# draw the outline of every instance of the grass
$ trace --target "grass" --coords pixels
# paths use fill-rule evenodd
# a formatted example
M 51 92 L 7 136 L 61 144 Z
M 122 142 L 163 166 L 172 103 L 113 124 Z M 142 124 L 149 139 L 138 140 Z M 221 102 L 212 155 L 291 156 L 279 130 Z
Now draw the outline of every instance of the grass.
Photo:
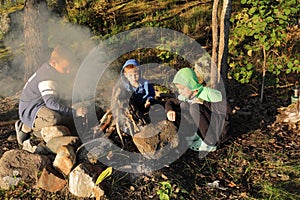
M 267 181 L 265 181 L 261 183 L 261 185 L 262 189 L 261 189 L 260 193 L 262 197 L 259 199 L 281 200 L 285 199 L 286 200 L 297 200 L 300 198 L 299 189 L 299 181 L 298 184 L 298 192 L 293 191 L 293 193 L 288 191 L 288 188 L 293 188 L 295 183 L 293 182 L 285 182 L 281 183 L 273 184 Z
M 266 170 L 264 176 L 268 178 L 265 180 L 263 176 L 257 184 L 261 188 L 260 193 L 263 199 L 288 199 L 295 200 L 300 198 L 300 178 L 299 180 L 300 174 L 300 170 L 299 159 L 290 160 L 285 154 L 275 153 L 271 153 L 264 155 L 270 158 L 270 159 L 264 162 Z

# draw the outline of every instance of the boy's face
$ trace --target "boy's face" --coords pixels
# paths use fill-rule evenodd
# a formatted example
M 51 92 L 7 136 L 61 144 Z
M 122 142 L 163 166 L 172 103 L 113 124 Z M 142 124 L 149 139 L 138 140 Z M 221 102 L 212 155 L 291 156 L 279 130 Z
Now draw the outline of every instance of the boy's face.
M 138 82 L 139 78 L 139 73 L 138 69 L 134 68 L 130 69 L 126 69 L 124 72 L 124 75 L 130 83 L 131 84 L 136 84 Z
M 55 65 L 56 65 L 55 67 L 58 72 L 64 74 L 69 74 L 71 71 L 71 65 L 69 61 L 65 59 L 63 59 L 61 60 L 56 62 Z
M 194 95 L 194 91 L 191 90 L 185 86 L 184 86 L 180 84 L 175 84 L 178 90 L 178 93 L 183 96 L 189 99 L 191 99 Z

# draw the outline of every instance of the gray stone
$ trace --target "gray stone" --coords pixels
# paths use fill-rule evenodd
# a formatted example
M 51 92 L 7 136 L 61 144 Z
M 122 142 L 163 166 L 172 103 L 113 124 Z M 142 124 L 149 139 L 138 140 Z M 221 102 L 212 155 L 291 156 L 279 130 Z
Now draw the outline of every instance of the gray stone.
M 77 158 L 77 163 L 86 162 L 94 164 L 96 164 L 100 157 L 102 157 L 108 154 L 111 150 L 112 144 L 109 139 L 105 138 L 97 138 L 81 145 L 77 150 L 76 154 Z
M 46 143 L 53 138 L 58 137 L 65 136 L 69 136 L 71 135 L 69 129 L 67 127 L 63 126 L 47 126 L 49 127 L 45 127 L 41 129 L 41 135 L 43 139 Z
M 32 154 L 26 151 L 22 150 L 11 150 L 4 153 L 0 160 L 0 187 L 4 189 L 9 189 L 9 188 L 12 183 L 10 178 L 15 178 L 19 179 L 13 184 L 17 184 L 20 180 L 24 181 L 37 180 L 38 173 L 47 165 L 51 164 L 51 162 L 47 156 L 35 154 Z
M 34 153 L 36 151 L 37 147 L 36 145 L 32 145 L 30 141 L 30 139 L 28 139 L 24 141 L 23 144 L 22 149 L 31 153 Z
M 60 136 L 62 137 L 57 137 L 53 138 L 47 142 L 46 147 L 52 151 L 53 153 L 57 154 L 58 151 L 61 146 L 68 146 L 68 145 L 72 146 L 76 148 L 78 147 L 79 141 L 78 137 L 74 136 Z
M 2 179 L 4 183 L 6 183 L 8 187 L 19 185 L 17 184 L 22 180 L 20 179 L 22 178 L 18 177 L 4 176 L 6 177 L 2 177 L 4 178 Z
M 46 154 L 50 153 L 50 152 L 46 146 L 44 145 L 46 144 L 40 143 L 36 145 L 32 141 L 31 139 L 27 139 L 29 140 L 25 140 L 23 143 L 22 149 L 27 151 L 31 153 L 42 154 Z

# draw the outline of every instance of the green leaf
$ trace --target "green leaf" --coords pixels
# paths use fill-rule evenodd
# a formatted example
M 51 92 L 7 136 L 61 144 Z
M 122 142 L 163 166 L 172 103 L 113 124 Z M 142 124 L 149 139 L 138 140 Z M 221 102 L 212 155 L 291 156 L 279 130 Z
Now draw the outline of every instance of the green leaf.
M 252 7 L 249 11 L 249 14 L 251 14 L 255 13 L 256 9 L 256 7 Z
M 164 193 L 162 193 L 159 195 L 160 197 L 159 196 L 160 200 L 169 200 L 170 199 L 168 195 Z
M 289 9 L 284 9 L 284 13 L 287 15 L 289 15 L 291 12 L 291 10 Z
M 264 43 L 267 37 L 265 34 L 263 37 L 259 37 L 260 42 L 263 43 Z
M 274 18 L 272 17 L 267 17 L 266 20 L 268 23 L 273 22 L 274 22 Z
M 243 4 L 246 4 L 246 0 L 241 0 L 242 5 Z
M 107 169 L 102 172 L 99 176 L 96 181 L 96 185 L 98 185 L 100 183 L 106 178 L 112 174 L 112 167 L 108 167 Z
M 161 186 L 166 189 L 171 189 L 171 185 L 168 181 L 164 181 L 160 183 Z
M 291 68 L 289 69 L 293 68 L 294 64 L 293 63 L 289 61 L 287 64 L 288 68 Z
M 249 70 L 251 70 L 253 68 L 253 64 L 249 63 L 246 65 L 246 69 Z

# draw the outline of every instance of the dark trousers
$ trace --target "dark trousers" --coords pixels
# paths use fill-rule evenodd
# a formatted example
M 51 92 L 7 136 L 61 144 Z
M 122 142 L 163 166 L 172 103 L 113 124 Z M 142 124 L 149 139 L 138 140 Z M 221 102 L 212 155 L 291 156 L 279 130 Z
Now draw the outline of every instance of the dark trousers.
M 212 111 L 211 104 L 206 102 L 204 104 L 200 104 L 196 103 L 192 104 L 186 102 L 182 102 L 180 105 L 181 115 L 181 119 L 180 126 L 184 126 L 185 131 L 187 136 L 192 136 L 196 131 L 198 134 L 206 144 L 211 145 L 216 145 L 221 143 L 225 135 L 227 134 L 229 126 L 229 120 L 225 112 L 224 114 Z

